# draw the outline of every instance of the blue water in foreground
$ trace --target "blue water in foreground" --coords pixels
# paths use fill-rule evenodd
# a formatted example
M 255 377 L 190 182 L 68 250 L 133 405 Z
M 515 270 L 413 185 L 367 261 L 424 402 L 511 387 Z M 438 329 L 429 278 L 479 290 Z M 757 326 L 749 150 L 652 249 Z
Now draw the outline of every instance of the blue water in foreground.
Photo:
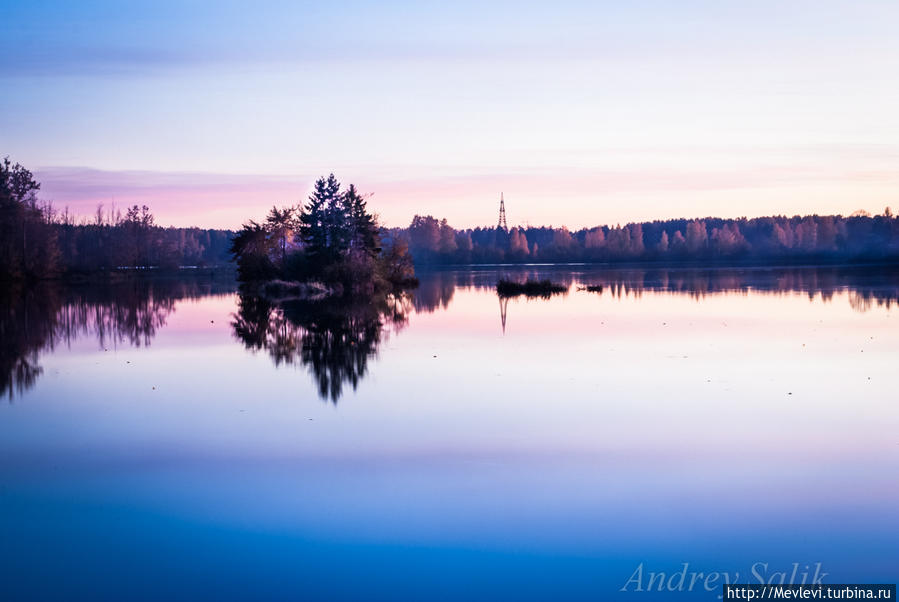
M 817 574 L 826 583 L 896 583 L 899 570 L 899 408 L 897 392 L 899 278 L 881 269 L 604 270 L 582 266 L 451 271 L 422 274 L 421 289 L 384 307 L 325 310 L 300 304 L 272 306 L 240 296 L 231 283 L 161 282 L 19 293 L 4 302 L 2 376 L 8 399 L 0 405 L 0 600 L 717 600 L 724 582 L 809 581 Z M 499 299 L 492 287 L 500 275 L 549 277 L 569 285 L 569 293 L 546 299 Z M 602 293 L 578 289 L 586 284 L 603 285 Z

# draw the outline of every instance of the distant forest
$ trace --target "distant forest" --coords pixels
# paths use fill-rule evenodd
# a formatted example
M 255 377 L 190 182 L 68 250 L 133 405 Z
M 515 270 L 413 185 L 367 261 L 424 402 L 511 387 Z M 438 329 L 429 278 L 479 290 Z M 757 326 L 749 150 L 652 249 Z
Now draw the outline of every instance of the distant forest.
M 880 216 L 859 212 L 849 216 L 783 216 L 731 219 L 678 219 L 589 228 L 572 232 L 564 227 L 491 227 L 459 230 L 431 216 L 415 216 L 407 228 L 380 228 L 381 241 L 404 241 L 417 265 L 578 262 L 677 262 L 729 264 L 782 262 L 790 263 L 878 262 L 899 260 L 899 221 L 888 207 Z M 40 186 L 27 169 L 6 159 L 0 162 L 0 279 L 36 279 L 101 271 L 137 269 L 175 270 L 186 266 L 229 266 L 233 241 L 238 232 L 218 229 L 159 227 L 148 207 L 135 205 L 122 211 L 105 210 L 101 205 L 91 218 L 76 218 L 66 210 L 60 211 L 38 197 Z M 301 232 L 278 232 L 283 240 L 289 238 L 294 245 L 303 246 Z
M 714 218 L 669 220 L 596 227 L 572 232 L 564 227 L 514 227 L 508 230 L 496 227 L 456 230 L 443 220 L 428 216 L 416 216 L 408 228 L 396 230 L 396 235 L 405 236 L 417 264 L 600 262 L 695 262 L 718 263 L 773 262 L 846 262 L 899 260 L 899 221 L 887 207 L 882 215 L 874 216 L 861 212 L 848 216 L 783 216 L 731 219 Z

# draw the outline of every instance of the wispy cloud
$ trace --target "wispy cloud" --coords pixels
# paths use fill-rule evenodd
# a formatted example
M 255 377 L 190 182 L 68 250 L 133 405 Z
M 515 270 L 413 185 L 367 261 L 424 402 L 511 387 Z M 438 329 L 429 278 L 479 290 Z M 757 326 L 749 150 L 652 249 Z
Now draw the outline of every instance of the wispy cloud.
M 178 0 L 61 2 L 7 2 L 0 20 L 0 151 L 31 167 L 87 165 L 97 169 L 37 168 L 45 196 L 84 215 L 98 204 L 148 203 L 163 222 L 234 226 L 273 205 L 301 201 L 319 170 L 330 169 L 376 195 L 374 205 L 388 224 L 403 224 L 416 212 L 444 215 L 460 226 L 491 223 L 498 192 L 506 191 L 514 219 L 573 226 L 667 216 L 846 210 L 882 207 L 896 186 L 899 85 L 885 75 L 899 68 L 899 44 L 893 30 L 899 8 L 895 2 L 859 3 L 823 0 L 813 5 L 762 0 L 748 3 L 635 1 L 631 2 L 376 2 L 182 2 Z

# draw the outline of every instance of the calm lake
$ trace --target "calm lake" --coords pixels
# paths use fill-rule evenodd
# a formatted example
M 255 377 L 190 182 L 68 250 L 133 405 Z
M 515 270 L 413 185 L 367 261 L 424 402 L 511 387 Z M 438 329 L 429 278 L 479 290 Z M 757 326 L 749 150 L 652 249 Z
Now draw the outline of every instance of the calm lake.
M 286 303 L 281 306 L 239 294 L 234 283 L 200 278 L 10 291 L 0 303 L 0 591 L 3 599 L 102 600 L 593 600 L 718 599 L 723 582 L 810 581 L 817 574 L 826 583 L 895 583 L 899 574 L 899 314 L 899 271 L 885 268 L 681 269 L 607 269 L 567 266 L 475 269 L 422 273 L 419 290 L 375 305 Z M 546 298 L 498 298 L 494 285 L 502 275 L 548 277 L 569 286 L 568 293 Z

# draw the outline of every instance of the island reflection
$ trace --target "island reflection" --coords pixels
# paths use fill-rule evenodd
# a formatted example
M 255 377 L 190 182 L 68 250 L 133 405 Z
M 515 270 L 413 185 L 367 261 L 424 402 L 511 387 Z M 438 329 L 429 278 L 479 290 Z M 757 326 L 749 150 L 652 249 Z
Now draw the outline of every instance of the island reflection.
M 316 382 L 319 396 L 336 404 L 344 392 L 344 385 L 349 384 L 355 390 L 368 371 L 368 360 L 376 356 L 380 345 L 390 332 L 398 332 L 406 325 L 412 306 L 410 294 L 403 292 L 360 299 L 290 300 L 275 302 L 258 295 L 242 292 L 238 299 L 238 310 L 232 323 L 233 333 L 249 350 L 266 350 L 276 365 L 300 365 L 308 368 Z

